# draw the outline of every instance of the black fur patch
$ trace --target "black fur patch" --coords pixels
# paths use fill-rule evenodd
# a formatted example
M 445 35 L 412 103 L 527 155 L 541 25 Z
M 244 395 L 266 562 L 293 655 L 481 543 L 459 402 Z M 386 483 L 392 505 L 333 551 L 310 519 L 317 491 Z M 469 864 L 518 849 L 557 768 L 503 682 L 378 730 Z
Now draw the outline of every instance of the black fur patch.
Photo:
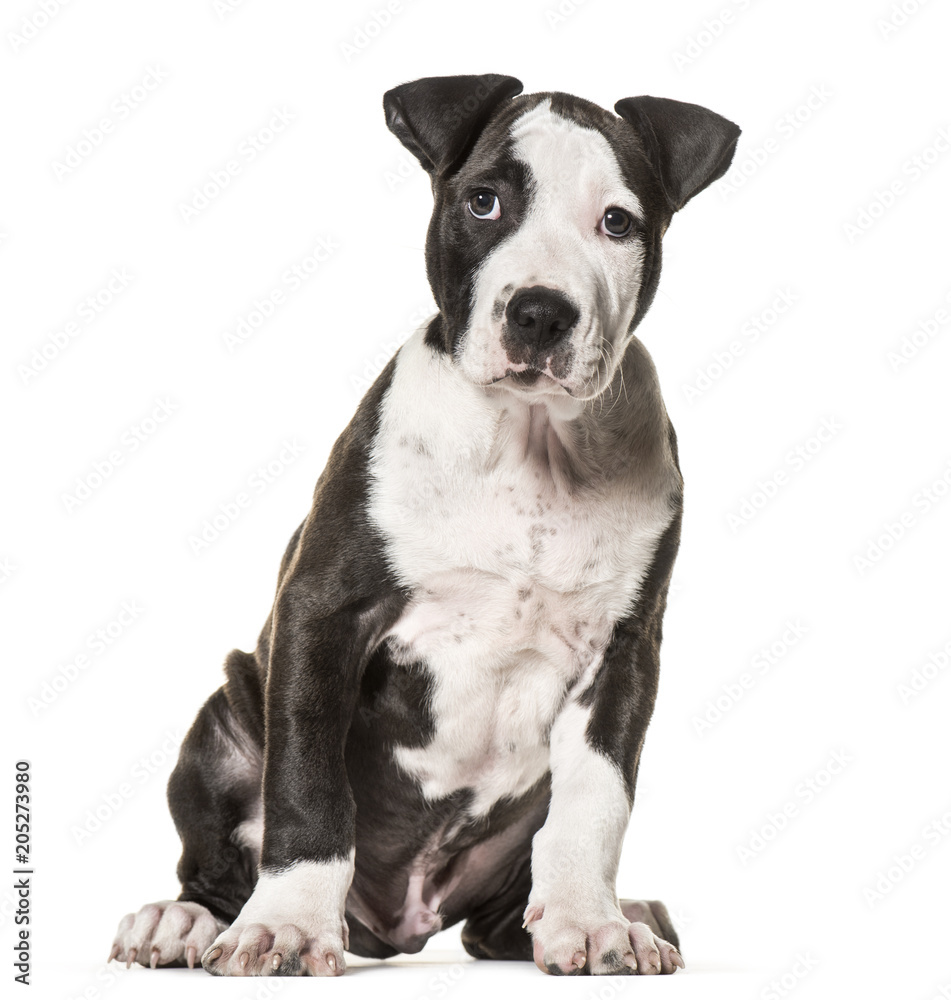
M 639 758 L 657 694 L 662 636 L 662 622 L 673 565 L 679 545 L 682 517 L 682 488 L 671 498 L 672 520 L 660 539 L 651 565 L 643 581 L 637 601 L 627 616 L 616 624 L 601 667 L 588 689 L 579 697 L 580 704 L 594 706 L 586 734 L 589 745 L 613 761 L 622 773 L 629 802 L 633 804 Z

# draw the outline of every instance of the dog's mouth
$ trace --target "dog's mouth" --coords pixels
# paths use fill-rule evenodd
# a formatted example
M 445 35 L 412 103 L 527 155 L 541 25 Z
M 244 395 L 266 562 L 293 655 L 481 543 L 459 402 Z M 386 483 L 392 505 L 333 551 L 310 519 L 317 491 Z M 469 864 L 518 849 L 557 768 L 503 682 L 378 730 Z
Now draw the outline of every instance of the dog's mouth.
M 483 387 L 493 386 L 505 382 L 512 387 L 539 392 L 551 392 L 559 388 L 571 396 L 572 390 L 563 381 L 552 375 L 550 371 L 545 371 L 535 367 L 529 366 L 516 371 L 510 368 L 503 374 L 485 383 Z

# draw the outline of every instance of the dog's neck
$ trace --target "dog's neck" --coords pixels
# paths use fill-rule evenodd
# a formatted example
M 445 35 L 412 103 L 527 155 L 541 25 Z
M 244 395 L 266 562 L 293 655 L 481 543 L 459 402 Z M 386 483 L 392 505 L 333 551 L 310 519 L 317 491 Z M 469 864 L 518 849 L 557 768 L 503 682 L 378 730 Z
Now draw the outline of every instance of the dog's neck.
M 560 390 L 535 392 L 498 385 L 485 391 L 486 404 L 497 410 L 494 439 L 485 461 L 491 465 L 503 458 L 530 463 L 553 487 L 571 492 L 577 487 L 635 474 L 639 479 L 668 449 L 665 409 L 652 363 L 640 342 L 635 342 L 614 374 L 613 380 L 598 396 L 583 401 Z
M 471 476 L 500 465 L 527 470 L 526 462 L 537 472 L 539 485 L 549 490 L 603 489 L 611 482 L 630 490 L 655 489 L 672 467 L 667 417 L 653 365 L 639 340 L 632 340 L 612 383 L 594 399 L 581 400 L 562 391 L 530 392 L 498 383 L 487 388 L 472 383 L 447 354 L 426 344 L 421 330 L 401 347 L 393 384 L 388 391 L 394 405 L 385 407 L 382 432 L 384 440 L 403 441 L 447 475 Z

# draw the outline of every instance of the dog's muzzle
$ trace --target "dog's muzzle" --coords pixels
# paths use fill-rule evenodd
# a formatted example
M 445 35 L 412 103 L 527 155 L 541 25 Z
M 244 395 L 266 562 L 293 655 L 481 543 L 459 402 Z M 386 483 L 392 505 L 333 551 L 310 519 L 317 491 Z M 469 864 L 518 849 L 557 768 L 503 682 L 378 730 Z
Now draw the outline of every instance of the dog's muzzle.
M 533 385 L 542 376 L 560 383 L 568 375 L 573 353 L 571 341 L 581 313 L 566 295 L 552 288 L 541 286 L 531 286 L 517 290 L 510 299 L 504 313 L 505 319 L 501 333 L 501 344 L 507 360 L 506 377 L 511 377 L 514 384 L 525 386 Z
M 533 286 L 517 290 L 511 298 L 505 311 L 506 321 L 503 340 L 506 349 L 515 348 L 519 354 L 533 353 L 546 357 L 564 341 L 579 319 L 579 311 L 561 292 L 542 286 Z M 530 359 L 523 356 L 517 360 L 524 362 Z

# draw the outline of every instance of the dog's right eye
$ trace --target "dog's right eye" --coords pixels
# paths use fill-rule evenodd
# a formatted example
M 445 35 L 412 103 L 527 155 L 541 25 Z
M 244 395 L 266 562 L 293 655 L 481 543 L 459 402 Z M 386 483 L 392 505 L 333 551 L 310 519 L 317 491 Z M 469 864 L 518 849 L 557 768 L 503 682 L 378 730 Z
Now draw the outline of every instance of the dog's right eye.
M 494 192 L 487 190 L 481 190 L 471 196 L 468 202 L 468 209 L 471 215 L 478 219 L 496 220 L 502 215 L 498 197 Z

